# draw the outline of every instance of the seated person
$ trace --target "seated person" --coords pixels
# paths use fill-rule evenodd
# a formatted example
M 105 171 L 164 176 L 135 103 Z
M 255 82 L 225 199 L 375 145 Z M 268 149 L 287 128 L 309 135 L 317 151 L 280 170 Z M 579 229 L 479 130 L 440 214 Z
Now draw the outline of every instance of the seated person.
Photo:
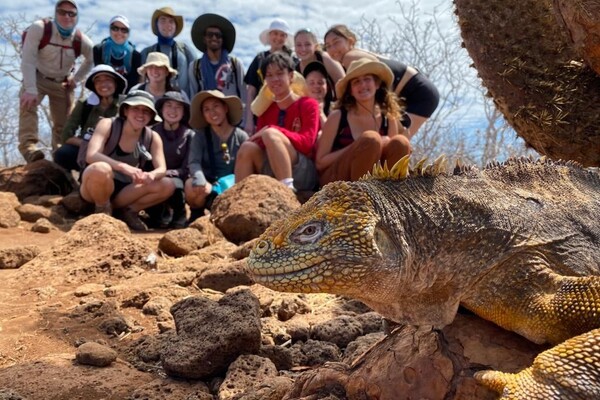
M 320 119 L 321 127 L 324 126 L 325 122 L 330 111 L 332 100 L 331 92 L 335 89 L 330 87 L 330 82 L 327 78 L 327 72 L 324 65 L 318 61 L 312 61 L 304 69 L 303 73 L 308 91 L 308 95 L 313 98 L 319 103 L 320 111 Z
M 167 91 L 180 91 L 186 99 L 190 99 L 185 92 L 172 84 L 173 80 L 178 74 L 177 70 L 171 67 L 169 63 L 169 59 L 165 54 L 158 52 L 153 52 L 148 54 L 146 61 L 142 66 L 138 68 L 138 72 L 143 82 L 134 86 L 131 90 L 144 90 L 151 94 L 157 99 L 163 96 Z
M 166 176 L 173 186 L 173 195 L 165 202 L 146 210 L 150 218 L 148 224 L 154 227 L 179 229 L 185 227 L 186 221 L 186 214 L 184 192 L 184 183 L 188 176 L 188 158 L 191 140 L 193 133 L 189 126 L 190 112 L 190 103 L 180 92 L 170 91 L 156 101 L 156 107 L 158 114 L 162 119 L 161 123 L 153 126 L 153 130 L 159 134 L 163 143 L 163 150 L 166 162 Z
M 148 92 L 139 91 L 130 91 L 119 107 L 118 117 L 101 119 L 97 125 L 87 147 L 86 158 L 88 165 L 82 172 L 80 194 L 84 200 L 95 204 L 95 211 L 111 214 L 113 208 L 118 210 L 118 215 L 132 230 L 141 231 L 148 229 L 139 216 L 139 211 L 160 203 L 168 199 L 173 193 L 173 184 L 165 177 L 166 169 L 162 140 L 158 134 L 146 127 L 155 123 L 157 114 L 154 104 L 154 99 Z M 119 140 L 114 149 L 108 149 L 107 145 L 112 135 L 119 135 Z M 149 150 L 144 144 L 147 135 L 151 137 Z M 151 164 L 150 168 L 143 165 L 145 161 Z M 112 129 L 115 124 L 119 129 Z
M 291 89 L 291 85 L 294 75 L 294 63 L 291 57 L 283 52 L 274 52 L 266 57 L 262 66 L 262 72 L 267 86 L 273 97 L 263 96 L 266 91 L 261 90 L 252 107 L 253 111 L 265 108 L 259 103 L 270 102 L 265 112 L 258 112 L 257 131 L 240 148 L 235 167 L 235 177 L 237 182 L 254 173 L 263 173 L 274 177 L 293 190 L 313 190 L 317 183 L 316 172 L 311 158 L 319 129 L 319 105 L 315 99 L 305 96 L 301 96 Z
M 190 177 L 185 183 L 185 198 L 191 209 L 190 223 L 203 215 L 205 209 L 209 209 L 217 193 L 212 186 L 218 179 L 234 173 L 234 167 L 240 146 L 248 139 L 248 134 L 237 126 L 243 118 L 243 108 L 241 100 L 236 96 L 226 96 L 218 90 L 200 91 L 192 100 L 192 107 L 193 113 L 189 124 L 197 131 L 192 140 L 188 165 L 190 172 Z
M 54 162 L 69 171 L 74 170 L 79 171 L 80 167 L 77 163 L 77 156 L 83 135 L 93 131 L 100 118 L 105 117 L 112 117 L 118 114 L 118 96 L 124 93 L 127 87 L 127 83 L 124 77 L 108 65 L 99 65 L 93 68 L 85 83 L 85 87 L 94 93 L 85 100 L 78 101 L 67 121 L 62 133 L 62 146 L 55 151 L 53 155 Z
M 373 168 L 377 162 L 385 162 L 390 167 L 403 157 L 411 152 L 411 146 L 404 127 L 400 124 L 401 110 L 390 87 L 393 77 L 392 71 L 383 63 L 364 58 L 353 62 L 348 69 L 346 76 L 336 84 L 336 93 L 339 100 L 327 120 L 320 138 L 316 155 L 316 165 L 319 172 L 321 185 L 338 180 L 357 180 Z

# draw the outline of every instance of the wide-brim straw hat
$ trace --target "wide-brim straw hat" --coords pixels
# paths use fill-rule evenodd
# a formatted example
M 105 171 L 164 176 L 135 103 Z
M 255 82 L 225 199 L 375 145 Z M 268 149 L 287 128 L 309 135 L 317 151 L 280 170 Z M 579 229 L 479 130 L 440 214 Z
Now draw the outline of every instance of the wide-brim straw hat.
M 176 15 L 174 11 L 171 7 L 161 7 L 163 8 L 156 9 L 153 14 L 151 20 L 151 28 L 154 35 L 158 36 L 159 34 L 157 26 L 157 21 L 159 17 L 163 15 L 171 17 L 175 19 L 176 23 L 176 28 L 175 33 L 173 37 L 178 36 L 181 32 L 183 28 L 184 24 L 184 18 L 180 15 Z
M 171 67 L 169 57 L 163 53 L 159 52 L 150 52 L 147 57 L 145 63 L 137 69 L 139 75 L 143 76 L 146 72 L 146 70 L 149 66 L 153 66 L 164 67 L 168 69 L 169 74 L 173 77 L 177 75 L 178 71 Z
M 125 105 L 130 106 L 144 106 L 150 109 L 155 114 L 148 124 L 149 126 L 162 121 L 157 112 L 154 101 L 154 96 L 148 92 L 141 90 L 131 90 L 127 95 L 121 102 L 119 106 L 119 117 L 124 118 Z
M 184 114 L 180 123 L 187 125 L 189 124 L 190 114 L 190 103 L 186 96 L 184 96 L 181 92 L 177 91 L 167 91 L 160 99 L 156 100 L 155 105 L 158 115 L 164 120 L 162 109 L 165 102 L 169 100 L 178 102 L 183 105 L 184 109 Z
M 271 31 L 276 30 L 284 32 L 287 36 L 285 44 L 290 50 L 293 46 L 293 40 L 292 33 L 288 24 L 285 20 L 277 18 L 273 20 L 270 24 L 269 28 L 265 29 L 260 33 L 259 38 L 260 42 L 264 45 L 270 46 L 270 40 L 269 35 Z
M 200 92 L 193 97 L 191 107 L 193 111 L 190 121 L 190 126 L 195 129 L 203 129 L 209 125 L 204 116 L 202 110 L 202 105 L 205 100 L 212 97 L 222 101 L 228 106 L 227 119 L 232 126 L 237 126 L 241 121 L 243 114 L 243 106 L 239 97 L 235 96 L 226 96 L 221 92 L 217 90 L 207 90 Z
M 227 19 L 219 15 L 210 13 L 200 15 L 194 22 L 191 31 L 191 38 L 196 48 L 202 52 L 206 52 L 206 44 L 204 38 L 205 32 L 208 27 L 215 27 L 219 29 L 223 36 L 223 46 L 229 53 L 233 50 L 236 38 L 236 32 L 232 23 Z
M 388 89 L 390 89 L 393 81 L 393 73 L 387 65 L 379 61 L 374 61 L 367 58 L 362 58 L 352 62 L 347 71 L 345 76 L 336 83 L 335 89 L 337 98 L 341 99 L 347 88 L 348 83 L 353 79 L 368 74 L 376 76 L 383 81 Z
M 261 115 L 270 107 L 274 100 L 274 96 L 265 82 L 251 105 L 252 113 L 257 116 Z M 296 94 L 302 96 L 308 96 L 308 89 L 304 77 L 299 72 L 295 71 L 289 88 Z
M 128 84 L 126 79 L 120 74 L 116 72 L 112 66 L 104 64 L 99 64 L 92 69 L 85 83 L 85 87 L 92 92 L 96 93 L 95 85 L 94 84 L 94 80 L 98 75 L 103 74 L 111 76 L 115 81 L 115 91 L 114 95 L 117 96 L 124 93 L 127 88 Z

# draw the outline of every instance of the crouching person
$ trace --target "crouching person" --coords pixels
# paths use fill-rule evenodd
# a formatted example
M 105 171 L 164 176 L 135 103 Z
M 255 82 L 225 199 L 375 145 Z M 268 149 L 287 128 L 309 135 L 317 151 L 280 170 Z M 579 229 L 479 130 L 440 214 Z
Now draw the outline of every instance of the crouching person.
M 148 224 L 154 227 L 162 229 L 166 228 L 179 229 L 185 227 L 186 221 L 186 214 L 184 192 L 184 182 L 188 176 L 188 163 L 189 151 L 193 130 L 189 127 L 190 111 L 190 103 L 179 91 L 167 91 L 165 95 L 156 101 L 156 108 L 162 122 L 154 126 L 153 130 L 159 134 L 162 140 L 166 164 L 166 175 L 173 186 L 173 195 L 165 202 L 145 210 L 149 217 Z
M 198 92 L 192 100 L 192 115 L 190 121 L 190 125 L 197 130 L 192 140 L 188 165 L 191 177 L 185 182 L 185 198 L 191 209 L 190 223 L 204 214 L 205 209 L 209 209 L 215 197 L 234 183 L 234 169 L 236 157 L 241 144 L 248 139 L 247 133 L 238 127 L 243 115 L 243 108 L 240 98 L 236 96 L 225 96 L 222 92 L 215 90 Z
M 157 113 L 152 95 L 144 91 L 137 90 L 129 93 L 119 107 L 119 116 L 111 119 L 106 118 L 99 121 L 94 132 L 86 146 L 81 146 L 85 153 L 85 160 L 88 164 L 82 172 L 80 194 L 84 200 L 94 203 L 96 212 L 111 214 L 115 208 L 115 215 L 124 221 L 132 230 L 141 231 L 148 229 L 139 216 L 139 211 L 165 201 L 173 194 L 173 184 L 165 177 L 166 167 L 161 137 L 147 126 L 156 122 Z M 153 169 L 148 168 L 144 169 L 144 164 L 150 164 Z

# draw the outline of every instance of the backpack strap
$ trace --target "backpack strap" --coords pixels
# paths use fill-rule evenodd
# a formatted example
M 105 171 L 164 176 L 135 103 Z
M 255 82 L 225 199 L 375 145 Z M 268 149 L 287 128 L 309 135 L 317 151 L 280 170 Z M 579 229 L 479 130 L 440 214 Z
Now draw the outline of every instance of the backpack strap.
M 234 77 L 235 84 L 237 96 L 241 99 L 241 95 L 238 83 L 237 70 L 237 65 L 236 65 L 238 61 L 236 57 L 234 56 L 230 56 L 230 64 L 232 65 L 232 69 L 231 71 Z
M 72 45 L 75 55 L 76 59 L 77 58 L 81 55 L 82 43 L 82 32 L 78 29 L 76 29 Z
M 40 50 L 50 43 L 51 38 L 52 34 L 52 20 L 49 18 L 45 18 L 43 19 L 44 25 L 44 29 L 42 38 L 40 41 L 38 48 Z
M 198 92 L 202 91 L 202 84 L 201 80 L 202 78 L 200 68 L 200 59 L 196 59 L 193 63 L 194 74 L 197 82 L 198 88 Z
M 102 154 L 109 155 L 113 153 L 117 147 L 121 136 L 123 124 L 123 119 L 120 117 L 112 117 L 111 130 L 110 134 L 106 142 Z

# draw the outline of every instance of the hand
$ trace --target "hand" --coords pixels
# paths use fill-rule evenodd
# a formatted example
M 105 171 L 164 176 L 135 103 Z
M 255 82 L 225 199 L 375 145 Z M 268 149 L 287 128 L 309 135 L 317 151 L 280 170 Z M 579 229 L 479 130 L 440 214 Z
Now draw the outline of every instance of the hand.
M 28 110 L 38 105 L 38 96 L 36 95 L 25 92 L 21 95 L 20 100 L 20 104 L 22 108 Z
M 73 76 L 71 74 L 70 77 L 69 75 L 64 83 L 63 81 L 63 87 L 67 90 L 74 90 L 76 86 L 76 83 Z

